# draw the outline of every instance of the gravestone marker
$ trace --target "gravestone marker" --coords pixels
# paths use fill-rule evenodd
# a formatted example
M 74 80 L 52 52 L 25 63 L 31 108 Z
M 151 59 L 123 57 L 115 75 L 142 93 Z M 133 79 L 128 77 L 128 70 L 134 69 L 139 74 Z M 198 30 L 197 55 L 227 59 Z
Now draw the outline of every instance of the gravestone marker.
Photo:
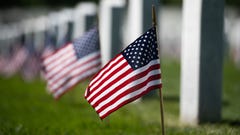
M 183 28 L 182 43 L 182 47 L 181 74 L 181 85 L 180 108 L 180 118 L 182 123 L 195 125 L 199 123 L 206 122 L 215 122 L 221 120 L 221 100 L 222 82 L 223 48 L 223 26 L 224 4 L 223 0 L 197 0 L 193 1 L 191 0 L 184 0 L 183 7 Z

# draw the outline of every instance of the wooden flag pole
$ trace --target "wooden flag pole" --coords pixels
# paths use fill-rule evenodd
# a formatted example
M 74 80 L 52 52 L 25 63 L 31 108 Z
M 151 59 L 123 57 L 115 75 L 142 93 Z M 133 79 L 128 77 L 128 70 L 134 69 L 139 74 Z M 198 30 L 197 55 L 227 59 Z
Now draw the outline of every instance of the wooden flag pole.
M 161 122 L 162 135 L 165 135 L 164 120 L 164 115 L 163 104 L 163 100 L 162 91 L 163 90 L 159 89 L 160 103 L 160 108 Z M 155 7 L 156 6 L 152 5 L 152 24 L 154 28 L 155 26 L 156 30 L 156 36 L 158 37 L 158 32 L 156 27 L 157 25 L 156 20 L 156 16 Z M 160 47 L 158 44 L 158 51 L 160 51 Z M 157 44 L 158 42 L 158 38 L 157 39 Z M 160 60 L 160 55 L 159 58 Z

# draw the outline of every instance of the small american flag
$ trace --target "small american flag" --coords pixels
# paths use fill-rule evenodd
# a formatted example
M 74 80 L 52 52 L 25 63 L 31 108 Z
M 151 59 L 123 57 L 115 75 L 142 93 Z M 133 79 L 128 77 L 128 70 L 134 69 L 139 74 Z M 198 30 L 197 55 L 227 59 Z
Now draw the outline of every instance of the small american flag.
M 43 67 L 45 71 L 45 78 L 46 78 L 49 91 L 53 94 L 54 98 L 56 99 L 60 98 L 63 94 L 72 88 L 76 85 L 81 81 L 92 75 L 98 71 L 101 67 L 100 54 L 99 41 L 99 37 L 97 28 L 93 28 L 87 32 L 80 38 L 76 40 L 72 43 L 70 43 L 61 48 L 57 50 L 53 53 L 43 58 Z
M 162 87 L 161 78 L 160 63 L 158 55 L 157 44 L 156 32 L 155 27 L 150 29 L 127 47 L 107 64 L 94 76 L 85 92 L 85 97 L 98 114 L 101 119 L 103 119 L 124 105 L 142 96 L 152 90 L 157 89 Z

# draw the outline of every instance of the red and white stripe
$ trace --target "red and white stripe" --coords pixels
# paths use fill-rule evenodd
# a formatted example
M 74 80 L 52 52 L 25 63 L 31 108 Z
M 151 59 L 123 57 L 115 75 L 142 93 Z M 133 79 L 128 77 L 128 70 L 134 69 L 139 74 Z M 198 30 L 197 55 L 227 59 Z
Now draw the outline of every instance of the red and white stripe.
M 99 115 L 101 119 L 105 118 L 110 114 L 118 109 L 122 106 L 140 97 L 150 91 L 154 89 L 161 88 L 161 77 L 159 59 L 153 60 L 145 66 L 135 70 L 134 71 L 131 67 L 121 54 L 116 57 L 105 66 L 96 74 L 86 90 L 85 97 L 87 100 L 93 107 Z
M 81 81 L 86 78 L 95 73 L 101 68 L 100 53 L 99 51 L 95 52 L 92 53 L 82 58 L 78 59 L 77 59 L 73 45 L 70 43 L 63 48 L 59 50 L 51 55 L 45 58 L 43 62 L 46 71 L 45 76 L 47 80 L 48 84 L 48 88 L 51 93 L 53 93 L 54 98 L 57 99 Z

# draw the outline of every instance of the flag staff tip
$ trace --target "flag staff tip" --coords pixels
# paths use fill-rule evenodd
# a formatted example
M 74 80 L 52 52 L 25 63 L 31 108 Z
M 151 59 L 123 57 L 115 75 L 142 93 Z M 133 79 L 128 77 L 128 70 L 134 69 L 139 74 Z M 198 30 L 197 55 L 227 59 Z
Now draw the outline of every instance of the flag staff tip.
M 155 7 L 156 6 L 152 5 L 152 26 L 155 27 L 156 27 L 157 23 L 156 22 L 156 18 Z

